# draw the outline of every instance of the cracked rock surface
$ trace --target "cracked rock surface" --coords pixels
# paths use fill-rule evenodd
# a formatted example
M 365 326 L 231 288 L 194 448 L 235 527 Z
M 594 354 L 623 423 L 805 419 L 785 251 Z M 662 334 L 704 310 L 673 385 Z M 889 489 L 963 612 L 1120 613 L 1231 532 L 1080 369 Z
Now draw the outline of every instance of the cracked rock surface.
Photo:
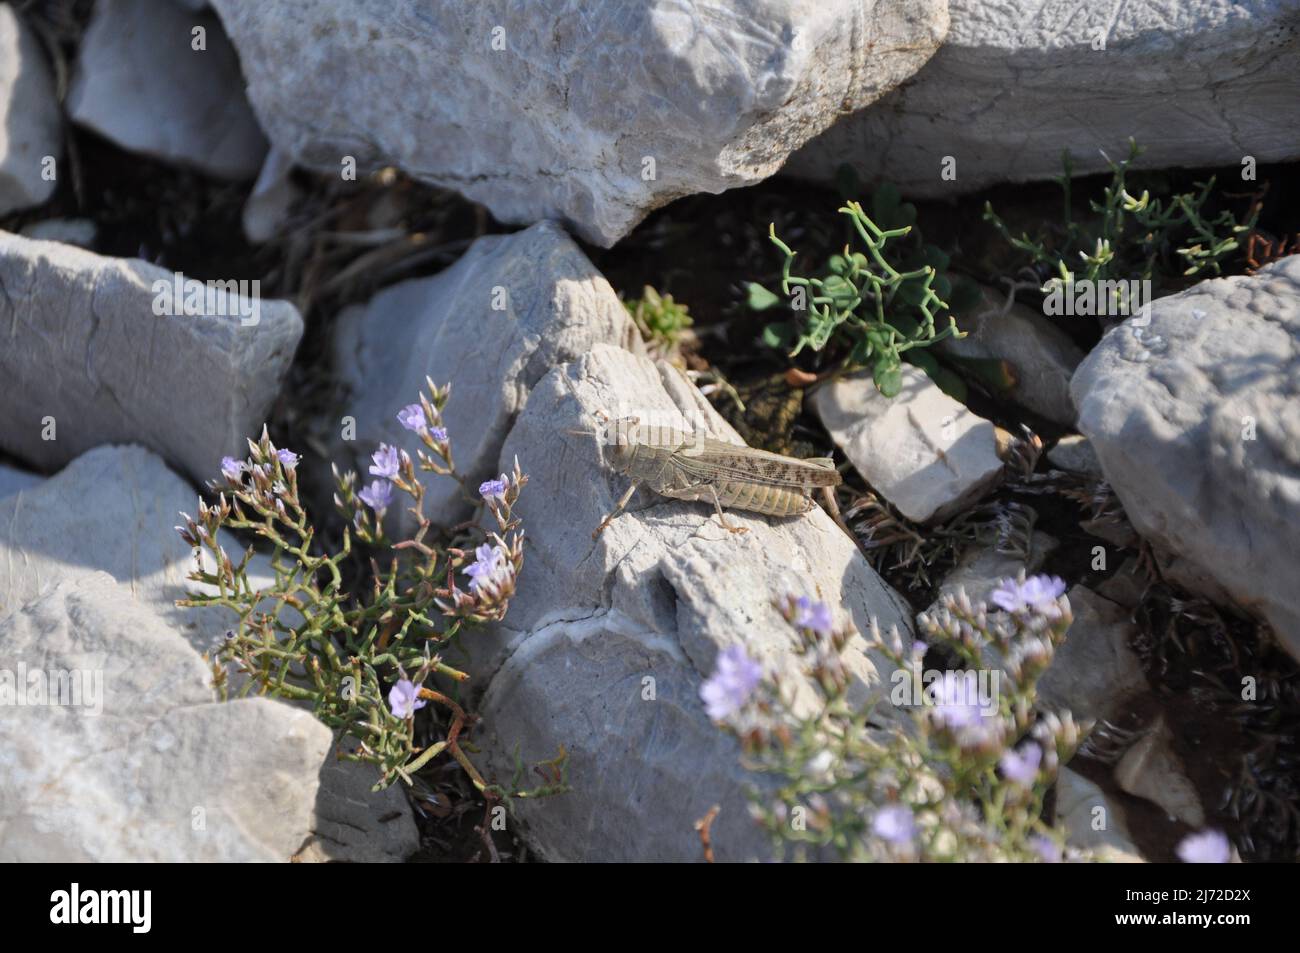
M 1254 276 L 1211 280 L 1152 303 L 1149 318 L 1134 316 L 1109 332 L 1077 370 L 1070 389 L 1079 411 L 1079 428 L 1093 446 L 1105 474 L 1137 531 L 1179 558 L 1168 571 L 1200 592 L 1208 576 L 1244 607 L 1266 617 L 1291 655 L 1300 657 L 1300 578 L 1294 557 L 1300 546 L 1300 257 L 1292 255 L 1262 269 Z
M 200 483 L 218 476 L 222 455 L 246 456 L 246 438 L 258 436 L 302 334 L 304 324 L 295 307 L 286 301 L 260 300 L 256 316 L 251 301 L 220 289 L 200 314 L 185 314 L 185 300 L 173 294 L 174 274 L 144 261 L 104 257 L 61 243 L 30 240 L 0 231 L 0 332 L 6 343 L 0 350 L 0 447 L 40 469 L 54 469 L 101 443 L 138 443 L 151 448 Z
M 1077 0 L 949 0 L 950 30 L 940 50 L 915 76 L 875 104 L 844 119 L 793 155 L 786 172 L 830 182 L 839 163 L 852 162 L 868 181 L 887 180 L 914 197 L 943 197 L 997 183 L 1047 180 L 1060 174 L 1062 147 L 1071 151 L 1076 176 L 1107 170 L 1103 149 L 1115 160 L 1126 155 L 1129 136 L 1146 129 L 1144 167 L 1240 166 L 1247 155 L 1261 162 L 1295 159 L 1300 151 L 1294 132 L 1300 113 L 1294 78 L 1300 66 L 1300 15 L 1293 0 L 1121 0 L 1111 3 L 1082 3 Z M 955 159 L 955 178 L 940 177 L 945 156 Z
M 737 743 L 708 719 L 698 693 L 720 650 L 735 643 L 808 696 L 793 654 L 793 633 L 771 605 L 783 593 L 806 594 L 825 601 L 860 631 L 868 631 L 872 618 L 910 638 L 908 605 L 870 569 L 854 545 L 821 509 L 785 520 L 730 511 L 727 518 L 748 531 L 739 535 L 722 529 L 710 505 L 670 500 L 642 489 L 596 541 L 591 532 L 623 493 L 627 479 L 601 467 L 597 438 L 566 431 L 595 429 L 601 412 L 616 417 L 630 414 L 740 442 L 697 390 L 672 367 L 599 343 L 586 356 L 549 372 L 534 388 L 501 453 L 503 462 L 518 456 L 531 480 L 518 505 L 527 535 L 524 572 L 504 626 L 468 639 L 475 685 L 488 685 L 480 707 L 487 733 L 487 773 L 506 780 L 513 773 L 515 750 L 528 762 L 550 758 L 562 744 L 570 754 L 572 792 L 540 802 L 522 801 L 518 808 L 533 847 L 547 860 L 697 860 L 702 855 L 693 825 L 714 803 L 723 805 L 712 832 L 719 860 L 768 857 L 768 843 L 748 816 Z M 846 655 L 859 698 L 865 699 L 891 670 L 886 660 L 870 657 L 859 635 Z
M 81 704 L 31 704 L 30 684 L 9 686 L 26 691 L 27 705 L 7 699 L 0 725 L 0 859 L 7 861 L 84 862 L 287 861 L 310 832 L 320 766 L 330 743 L 330 731 L 305 711 L 263 698 L 215 702 L 207 668 L 190 646 L 104 572 L 64 581 L 0 622 L 0 649 L 8 671 L 42 675 L 73 672 L 99 674 L 103 692 L 96 707 L 87 693 L 79 696 Z
M 344 444 L 359 474 L 366 474 L 372 453 L 382 441 L 403 448 L 413 456 L 423 443 L 396 421 L 396 413 L 426 391 L 426 379 L 453 387 L 444 416 L 458 470 L 468 475 L 471 487 L 497 474 L 501 444 L 532 387 L 554 365 L 575 359 L 599 341 L 641 351 L 640 337 L 613 289 L 564 231 L 553 223 L 541 223 L 514 235 L 480 237 L 454 265 L 432 277 L 406 281 L 380 291 L 363 307 L 350 308 L 340 316 L 335 342 L 336 361 L 347 392 L 339 413 L 356 418 L 356 441 Z M 459 485 L 449 479 L 428 479 L 425 514 L 448 525 L 469 517 L 470 504 L 462 498 Z M 414 522 L 403 510 L 388 517 L 413 530 Z
M 588 241 L 611 246 L 651 210 L 686 194 L 719 191 L 760 181 L 778 170 L 792 151 L 831 124 L 841 112 L 867 105 L 908 77 L 933 54 L 947 28 L 947 5 L 941 0 L 722 0 L 705 4 L 654 0 L 634 3 L 512 3 L 500 0 L 446 6 L 417 0 L 213 0 L 241 58 L 251 101 L 276 144 L 303 166 L 338 174 L 347 155 L 363 169 L 394 163 L 422 181 L 454 189 L 487 206 L 500 221 L 523 224 L 556 217 Z

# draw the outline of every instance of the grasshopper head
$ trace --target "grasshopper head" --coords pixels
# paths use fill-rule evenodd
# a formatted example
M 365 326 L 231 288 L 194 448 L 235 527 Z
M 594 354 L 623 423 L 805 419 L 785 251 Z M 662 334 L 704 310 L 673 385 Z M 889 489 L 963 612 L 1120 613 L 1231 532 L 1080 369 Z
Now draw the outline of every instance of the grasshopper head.
M 630 470 L 640 444 L 640 422 L 638 417 L 623 417 L 610 421 L 605 428 L 605 444 L 609 451 L 609 465 L 619 473 L 626 473 Z

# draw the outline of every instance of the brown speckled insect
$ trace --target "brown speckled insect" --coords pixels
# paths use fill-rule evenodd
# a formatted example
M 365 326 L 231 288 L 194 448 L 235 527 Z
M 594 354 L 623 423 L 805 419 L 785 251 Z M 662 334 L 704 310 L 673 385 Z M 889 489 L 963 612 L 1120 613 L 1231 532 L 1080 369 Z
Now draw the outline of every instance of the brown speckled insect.
M 722 509 L 729 508 L 784 518 L 805 513 L 817 505 L 811 494 L 820 489 L 832 502 L 831 489 L 843 481 L 830 458 L 797 459 L 718 440 L 676 427 L 644 424 L 636 417 L 623 417 L 609 423 L 606 430 L 610 467 L 634 481 L 592 535 L 594 539 L 626 506 L 638 486 L 644 484 L 662 496 L 683 500 L 713 502 L 722 526 L 732 532 L 745 532 L 745 528 L 729 524 Z

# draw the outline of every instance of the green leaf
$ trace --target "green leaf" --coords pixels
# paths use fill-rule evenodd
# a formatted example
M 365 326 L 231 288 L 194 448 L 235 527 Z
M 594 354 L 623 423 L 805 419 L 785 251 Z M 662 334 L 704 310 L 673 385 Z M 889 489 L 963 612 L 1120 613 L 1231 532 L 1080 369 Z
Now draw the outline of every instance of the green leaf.
M 762 340 L 766 345 L 786 351 L 794 342 L 796 335 L 796 330 L 791 322 L 773 322 L 765 326 L 762 335 Z
M 876 364 L 873 373 L 873 379 L 879 392 L 887 398 L 895 397 L 900 392 L 902 382 L 901 367 L 899 363 L 882 360 Z
M 763 311 L 779 303 L 780 297 L 762 285 L 755 282 L 748 282 L 747 287 L 747 304 L 750 309 L 756 311 Z

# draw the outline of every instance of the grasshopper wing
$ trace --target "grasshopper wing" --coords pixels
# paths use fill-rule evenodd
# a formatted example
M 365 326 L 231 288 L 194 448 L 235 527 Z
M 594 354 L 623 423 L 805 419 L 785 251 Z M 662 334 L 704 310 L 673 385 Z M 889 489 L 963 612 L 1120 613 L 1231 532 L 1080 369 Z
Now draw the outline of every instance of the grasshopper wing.
M 798 459 L 708 438 L 699 438 L 672 453 L 672 462 L 676 468 L 698 480 L 709 482 L 728 480 L 797 489 L 838 485 L 843 481 L 830 458 Z

